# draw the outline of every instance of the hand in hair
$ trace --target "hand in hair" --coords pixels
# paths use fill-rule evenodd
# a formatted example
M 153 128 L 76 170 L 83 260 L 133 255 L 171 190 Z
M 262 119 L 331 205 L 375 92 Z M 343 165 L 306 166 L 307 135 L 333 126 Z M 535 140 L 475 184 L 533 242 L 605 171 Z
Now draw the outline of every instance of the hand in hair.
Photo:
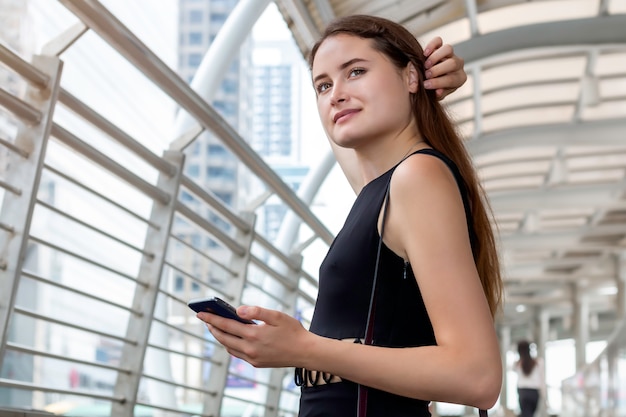
M 467 79 L 467 75 L 464 70 L 464 59 L 455 55 L 452 45 L 444 44 L 440 37 L 436 37 L 428 43 L 424 49 L 424 55 L 428 58 L 425 64 L 426 70 L 424 87 L 428 89 L 435 89 L 437 97 L 441 100 L 442 99 L 463 85 Z

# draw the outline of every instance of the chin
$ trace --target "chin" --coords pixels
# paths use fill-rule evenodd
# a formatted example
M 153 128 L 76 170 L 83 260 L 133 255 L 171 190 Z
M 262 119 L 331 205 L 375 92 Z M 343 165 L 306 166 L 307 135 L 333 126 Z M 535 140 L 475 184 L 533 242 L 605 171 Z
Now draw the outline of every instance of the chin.
M 352 135 L 343 135 L 334 138 L 333 141 L 337 146 L 344 148 L 348 148 L 352 149 L 356 148 L 360 144 L 364 142 L 363 137 L 356 137 Z

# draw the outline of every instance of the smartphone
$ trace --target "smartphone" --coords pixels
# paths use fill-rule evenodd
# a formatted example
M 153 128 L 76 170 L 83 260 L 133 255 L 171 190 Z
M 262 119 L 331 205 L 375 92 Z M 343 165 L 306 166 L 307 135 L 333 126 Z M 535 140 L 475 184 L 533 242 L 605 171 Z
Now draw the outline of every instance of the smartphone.
M 237 315 L 236 310 L 234 307 L 225 301 L 217 297 L 209 298 L 193 299 L 188 302 L 188 306 L 193 310 L 197 312 L 208 312 L 228 318 L 233 319 L 245 324 L 257 324 L 251 320 L 244 319 Z

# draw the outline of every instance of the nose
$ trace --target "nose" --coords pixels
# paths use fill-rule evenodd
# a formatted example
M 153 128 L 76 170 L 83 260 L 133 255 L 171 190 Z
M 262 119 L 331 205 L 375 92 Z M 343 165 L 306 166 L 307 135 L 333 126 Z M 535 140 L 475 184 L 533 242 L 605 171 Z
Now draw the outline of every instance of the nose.
M 330 100 L 331 98 L 331 104 L 335 105 L 340 103 L 346 101 L 347 97 L 345 90 L 340 83 L 335 83 L 332 88 L 331 95 Z

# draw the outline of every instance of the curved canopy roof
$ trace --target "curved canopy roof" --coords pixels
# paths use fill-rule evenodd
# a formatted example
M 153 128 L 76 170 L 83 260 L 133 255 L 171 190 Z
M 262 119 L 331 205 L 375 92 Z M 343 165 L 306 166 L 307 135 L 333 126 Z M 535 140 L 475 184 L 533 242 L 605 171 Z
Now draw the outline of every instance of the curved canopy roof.
M 489 197 L 499 231 L 506 289 L 504 324 L 528 323 L 540 310 L 552 317 L 569 316 L 578 300 L 585 299 L 601 330 L 610 331 L 615 319 L 624 315 L 623 281 L 626 277 L 626 20 L 626 2 L 614 0 L 569 0 L 547 1 L 493 0 L 400 0 L 278 0 L 277 4 L 304 55 L 331 18 L 353 14 L 373 14 L 394 20 L 406 26 L 424 43 L 437 34 L 453 45 L 456 53 L 465 59 L 468 82 L 445 100 L 467 143 Z

